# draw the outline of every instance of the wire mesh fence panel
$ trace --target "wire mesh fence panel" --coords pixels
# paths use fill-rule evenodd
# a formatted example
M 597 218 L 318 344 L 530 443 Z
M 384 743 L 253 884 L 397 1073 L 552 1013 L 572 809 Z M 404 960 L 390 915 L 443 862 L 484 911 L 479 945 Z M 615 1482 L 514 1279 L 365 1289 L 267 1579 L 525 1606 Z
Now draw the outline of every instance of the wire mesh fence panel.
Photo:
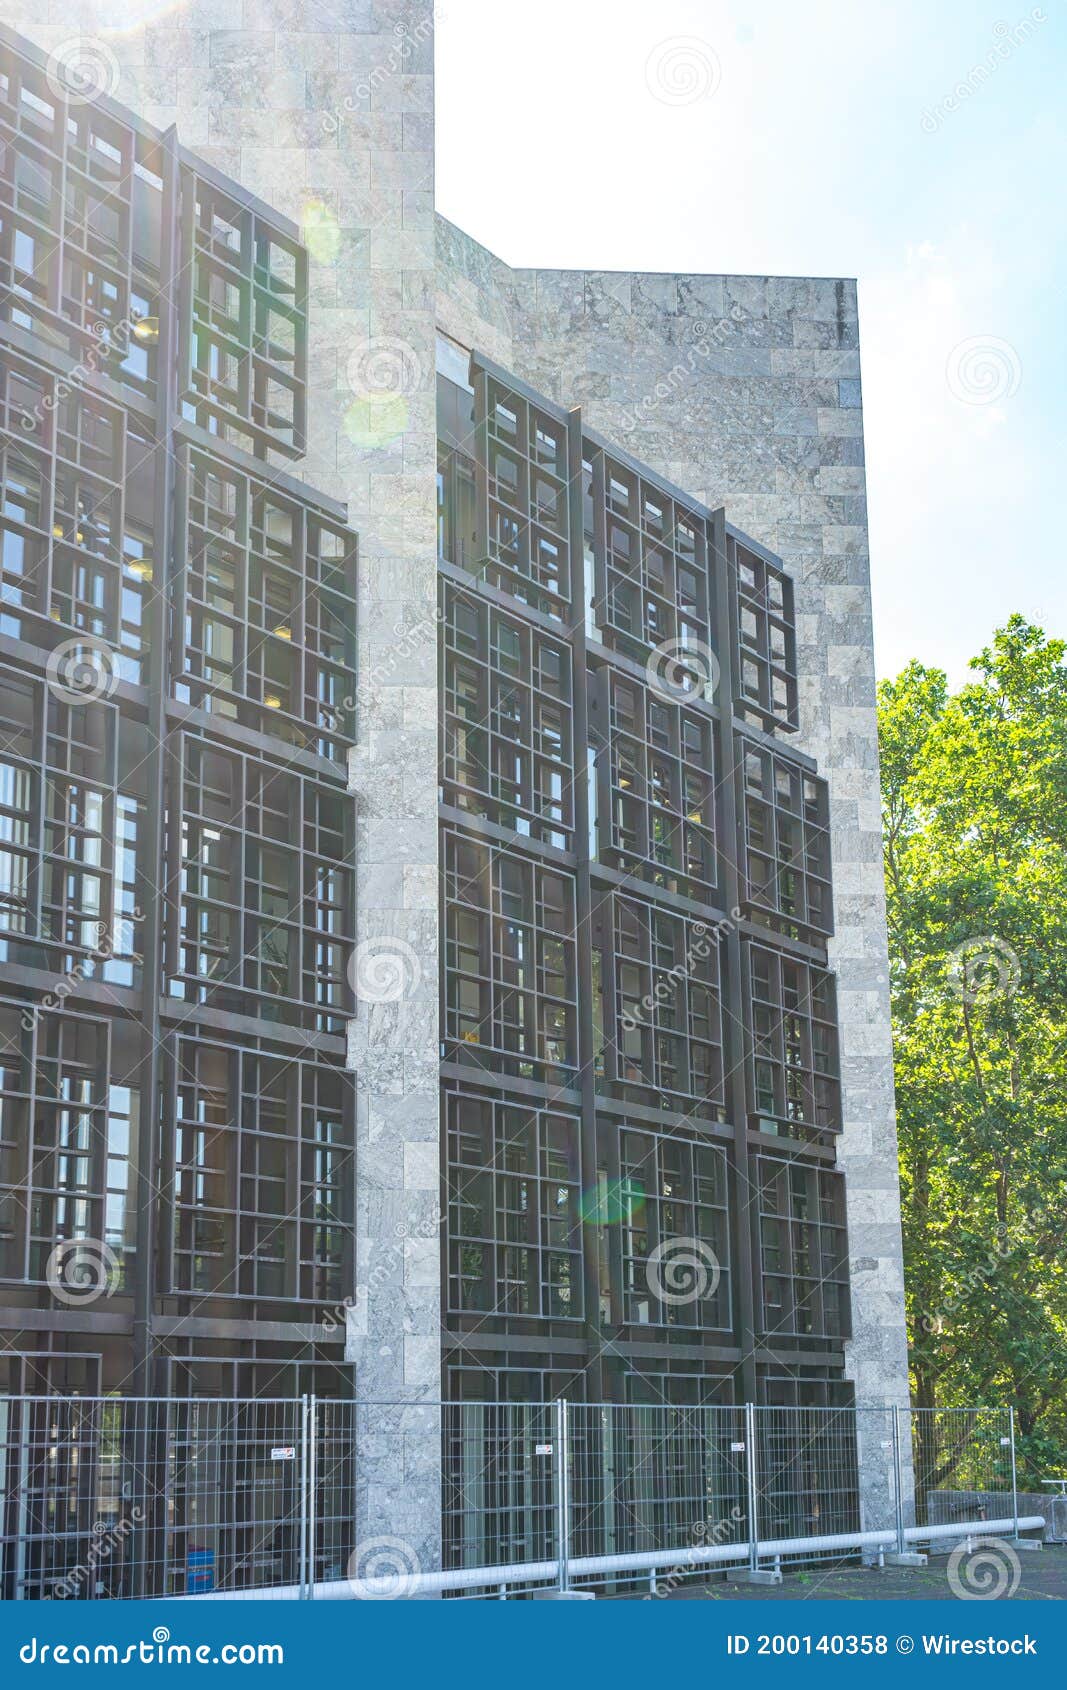
M 853 1409 L 855 1429 L 855 1455 L 857 1478 L 862 1474 L 862 1482 L 859 1486 L 859 1527 L 865 1531 L 895 1530 L 913 1521 L 907 1510 L 910 1505 L 913 1489 L 911 1449 L 906 1441 L 899 1443 L 899 1429 L 892 1406 L 864 1405 Z M 898 1474 L 898 1441 L 900 1470 Z
M 308 1576 L 315 1581 L 334 1581 L 346 1578 L 356 1542 L 356 1491 L 360 1428 L 358 1406 L 350 1401 L 315 1399 L 310 1411 L 309 1432 L 308 1518 L 306 1557 Z
M 765 1541 L 856 1533 L 860 1528 L 859 1481 L 855 1409 L 773 1407 L 754 1409 L 757 1507 L 756 1518 L 759 1539 Z
M 743 1543 L 747 1528 L 744 1411 L 733 1407 L 605 1404 L 569 1406 L 570 1441 L 571 1557 L 683 1550 L 707 1545 Z
M 10 1597 L 93 1598 L 170 1596 L 258 1588 L 294 1582 L 300 1578 L 302 1495 L 301 1402 L 289 1400 L 23 1398 L 0 1400 L 0 1429 L 4 1508 L 2 1548 L 3 1594 Z
M 557 1464 L 559 1457 L 555 1404 L 467 1402 L 442 1405 L 444 1565 L 449 1568 L 506 1566 L 552 1559 L 557 1554 Z
M 174 1595 L 264 1588 L 298 1582 L 301 1575 L 302 1516 L 304 1504 L 302 1403 L 298 1400 L 238 1401 L 191 1399 L 166 1403 L 165 1433 L 158 1455 L 153 1451 L 150 1473 L 154 1479 L 162 1464 L 163 1489 L 154 1488 L 146 1531 L 148 1557 L 146 1594 Z
M 1012 1451 L 1012 1421 L 1010 1408 L 928 1409 L 901 1410 L 901 1443 L 910 1443 L 913 1458 L 915 1523 L 919 1526 L 1012 1517 L 1015 1511 Z
M 324 1528 L 332 1534 L 328 1554 L 318 1547 L 314 1555 L 316 1580 L 347 1582 L 349 1592 L 355 1597 L 393 1598 L 410 1594 L 419 1576 L 442 1567 L 442 1442 L 443 1404 L 437 1400 L 401 1402 L 354 1402 L 341 1406 L 332 1440 L 332 1484 L 327 1488 L 317 1436 L 312 1459 L 318 1475 L 315 1530 L 317 1543 Z
M 130 1538 L 134 1522 L 126 1495 L 128 1480 L 121 1421 L 123 1405 L 86 1399 L 0 1399 L 0 1489 L 3 1495 L 2 1558 L 2 1596 L 7 1599 L 93 1598 L 130 1595 Z

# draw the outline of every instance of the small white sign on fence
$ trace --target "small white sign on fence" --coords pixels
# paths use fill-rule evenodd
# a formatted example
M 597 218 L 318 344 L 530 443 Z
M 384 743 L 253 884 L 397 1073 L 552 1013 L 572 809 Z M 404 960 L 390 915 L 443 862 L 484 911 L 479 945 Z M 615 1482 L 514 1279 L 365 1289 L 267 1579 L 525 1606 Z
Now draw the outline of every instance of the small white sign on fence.
M 553 1446 L 551 1443 L 535 1444 L 535 1454 L 539 1456 L 550 1456 L 553 1452 Z
M 296 1456 L 296 1451 L 295 1446 L 277 1446 L 271 1448 L 270 1457 L 271 1461 L 288 1461 L 295 1460 Z
M 739 1453 L 744 1451 L 746 1447 L 745 1443 L 742 1441 L 732 1441 L 730 1445 L 731 1452 Z

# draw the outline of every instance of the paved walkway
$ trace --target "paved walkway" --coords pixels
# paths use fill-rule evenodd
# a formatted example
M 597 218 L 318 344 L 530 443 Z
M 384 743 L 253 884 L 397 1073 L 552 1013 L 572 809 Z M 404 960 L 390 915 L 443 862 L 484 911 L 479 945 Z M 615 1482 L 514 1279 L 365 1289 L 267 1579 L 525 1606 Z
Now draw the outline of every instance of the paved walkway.
M 940 1554 L 920 1570 L 811 1567 L 791 1572 L 787 1570 L 781 1586 L 753 1586 L 722 1581 L 703 1587 L 694 1584 L 670 1593 L 666 1599 L 689 1600 L 803 1601 L 809 1599 L 862 1601 L 867 1599 L 910 1600 L 958 1600 L 948 1581 L 948 1557 Z M 1019 1582 L 1011 1597 L 1005 1591 L 1004 1600 L 1067 1600 L 1067 1547 L 1047 1546 L 1037 1552 L 1023 1551 L 1017 1557 Z M 1004 1559 L 1004 1548 L 997 1551 L 999 1566 L 1005 1566 L 1008 1583 L 1014 1578 L 1014 1567 Z

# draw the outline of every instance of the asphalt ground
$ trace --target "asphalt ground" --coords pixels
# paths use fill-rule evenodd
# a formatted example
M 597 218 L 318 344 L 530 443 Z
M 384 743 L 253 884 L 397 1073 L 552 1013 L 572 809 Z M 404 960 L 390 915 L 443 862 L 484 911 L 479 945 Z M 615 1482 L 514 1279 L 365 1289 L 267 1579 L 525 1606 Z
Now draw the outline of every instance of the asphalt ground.
M 949 1556 L 943 1553 L 930 1558 L 923 1569 L 876 1568 L 826 1565 L 783 1569 L 783 1582 L 778 1585 L 752 1585 L 726 1580 L 684 1582 L 664 1592 L 662 1600 L 738 1600 L 756 1602 L 820 1600 L 959 1600 L 949 1578 Z M 1067 1599 L 1067 1547 L 1046 1545 L 1041 1550 L 1016 1552 L 1001 1540 L 984 1568 L 975 1558 L 961 1563 L 956 1578 L 980 1590 L 1002 1589 L 995 1600 L 1040 1601 Z

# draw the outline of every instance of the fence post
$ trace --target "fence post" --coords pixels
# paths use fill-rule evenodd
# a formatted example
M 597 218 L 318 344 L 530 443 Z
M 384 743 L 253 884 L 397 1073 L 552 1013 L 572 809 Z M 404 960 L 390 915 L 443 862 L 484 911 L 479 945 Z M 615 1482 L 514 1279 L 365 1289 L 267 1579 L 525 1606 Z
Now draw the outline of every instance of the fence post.
M 1012 1498 L 1013 1538 L 1017 1541 L 1019 1537 L 1019 1518 L 1018 1495 L 1014 1404 L 1009 1409 L 1009 1422 Z
M 1013 1540 L 1015 1548 L 1037 1551 L 1043 1547 L 1044 1533 L 1039 1539 L 1021 1539 L 1019 1535 L 1019 1509 L 1016 1448 L 1016 1422 L 1014 1405 L 1009 1411 L 1012 1494 Z
M 927 1557 L 914 1546 L 909 1547 L 905 1533 L 903 1487 L 904 1440 L 901 1430 L 901 1410 L 897 1403 L 892 1406 L 895 1522 L 896 1548 L 884 1558 L 888 1566 L 919 1568 L 925 1566 Z M 921 1422 L 914 1417 L 927 1411 L 910 1408 L 906 1410 L 908 1414 L 908 1453 L 914 1462 L 913 1440 L 917 1428 L 920 1444 L 923 1435 Z
M 308 1504 L 306 1513 L 308 1553 L 308 1599 L 314 1599 L 316 1575 L 317 1537 L 316 1497 L 317 1489 L 317 1397 L 314 1392 L 307 1397 L 309 1418 L 308 1445 Z
M 892 1433 L 894 1484 L 894 1496 L 896 1543 L 896 1551 L 899 1556 L 905 1554 L 903 1494 L 902 1449 L 900 1434 L 900 1413 L 898 1404 L 892 1406 Z
M 300 1509 L 300 1521 L 299 1582 L 301 1600 L 308 1597 L 308 1469 L 309 1452 L 308 1423 L 308 1397 L 305 1392 L 301 1398 Z
M 758 1570 L 758 1527 L 757 1504 L 758 1493 L 756 1469 L 755 1424 L 755 1409 L 753 1403 L 745 1403 L 745 1434 L 749 1545 L 749 1570 L 752 1575 Z
M 751 1403 L 745 1403 L 745 1438 L 749 1525 L 749 1565 L 747 1573 L 741 1575 L 742 1581 L 755 1584 L 778 1584 L 782 1582 L 782 1574 L 777 1564 L 774 1569 L 761 1569 L 759 1565 L 758 1547 L 759 1539 L 757 1446 L 756 1431 L 756 1406 Z
M 556 1401 L 556 1431 L 557 1453 L 556 1471 L 557 1483 L 557 1533 L 558 1589 L 562 1594 L 568 1587 L 569 1535 L 569 1463 L 567 1402 L 559 1397 Z

